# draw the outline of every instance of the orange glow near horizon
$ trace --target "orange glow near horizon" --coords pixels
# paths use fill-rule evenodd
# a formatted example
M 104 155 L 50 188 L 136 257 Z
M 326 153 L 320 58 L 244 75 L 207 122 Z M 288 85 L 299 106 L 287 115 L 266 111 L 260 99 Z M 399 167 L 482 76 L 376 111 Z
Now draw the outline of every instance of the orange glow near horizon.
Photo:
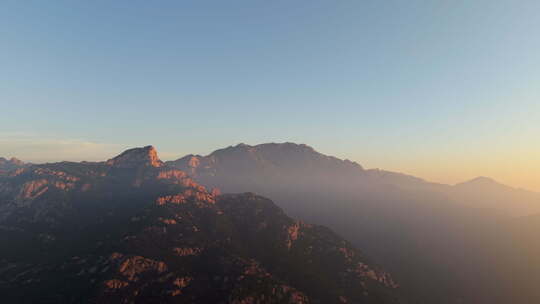
M 531 151 L 510 151 L 506 153 L 502 153 L 489 155 L 463 155 L 459 157 L 441 157 L 436 158 L 431 155 L 431 157 L 424 155 L 418 159 L 411 159 L 405 160 L 401 159 L 387 162 L 386 166 L 374 166 L 386 170 L 399 172 L 422 178 L 428 181 L 442 183 L 451 185 L 467 181 L 479 176 L 483 176 L 491 178 L 500 183 L 516 188 L 520 188 L 532 191 L 540 192 L 540 153 L 533 150 Z M 368 164 L 366 164 L 367 169 L 372 167 Z

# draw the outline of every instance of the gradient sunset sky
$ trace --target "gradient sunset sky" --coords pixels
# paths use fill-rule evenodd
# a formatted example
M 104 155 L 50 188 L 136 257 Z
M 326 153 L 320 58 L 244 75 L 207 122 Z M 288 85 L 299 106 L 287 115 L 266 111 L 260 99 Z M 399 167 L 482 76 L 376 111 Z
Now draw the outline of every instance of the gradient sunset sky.
M 354 160 L 368 168 L 376 167 L 408 173 L 436 182 L 455 183 L 483 175 L 513 186 L 540 191 L 540 1 L 328 1 L 310 0 L 280 1 L 10 1 L 0 2 L 0 155 L 36 162 L 67 160 L 104 160 L 130 147 L 154 144 L 164 159 L 174 159 L 188 153 L 207 154 L 216 149 L 242 142 L 252 144 L 289 141 L 308 144 L 323 153 Z

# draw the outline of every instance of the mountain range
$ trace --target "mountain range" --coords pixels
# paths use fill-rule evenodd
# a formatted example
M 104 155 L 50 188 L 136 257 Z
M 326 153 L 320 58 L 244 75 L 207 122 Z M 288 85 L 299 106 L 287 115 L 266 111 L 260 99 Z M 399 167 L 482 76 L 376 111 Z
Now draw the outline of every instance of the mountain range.
M 227 191 L 241 191 L 249 189 L 264 193 L 273 187 L 304 186 L 322 184 L 359 192 L 363 195 L 380 195 L 376 191 L 382 188 L 386 190 L 393 188 L 399 191 L 424 191 L 445 196 L 454 203 L 473 208 L 482 209 L 487 212 L 513 216 L 523 216 L 540 213 L 540 193 L 533 192 L 506 186 L 486 177 L 480 177 L 455 185 L 449 185 L 429 182 L 410 175 L 377 169 L 365 169 L 357 163 L 325 155 L 304 144 L 285 143 L 281 144 L 271 143 L 252 146 L 244 144 L 240 144 L 217 150 L 206 156 L 190 155 L 166 163 L 187 172 L 204 184 L 214 185 Z
M 509 290 L 500 286 L 509 286 L 515 275 L 508 275 L 506 259 L 519 260 L 520 254 L 512 249 L 515 238 L 505 237 L 508 223 L 518 221 L 521 217 L 540 213 L 540 194 L 506 186 L 486 177 L 481 177 L 455 185 L 432 183 L 413 176 L 377 169 L 366 169 L 357 163 L 321 154 L 309 146 L 290 143 L 277 144 L 271 143 L 253 146 L 242 144 L 217 150 L 206 156 L 188 155 L 166 164 L 185 171 L 204 185 L 218 188 L 225 192 L 253 191 L 271 198 L 288 213 L 303 220 L 327 225 L 379 260 L 398 279 L 413 301 L 420 303 L 505 303 L 519 295 L 530 295 L 531 291 L 518 288 Z M 493 254 L 504 250 L 505 256 Z
M 64 162 L 12 168 L 0 176 L 0 289 L 3 303 L 394 303 L 404 303 L 397 281 L 356 247 L 327 228 L 291 218 L 270 200 L 252 193 L 220 194 L 216 189 L 209 190 L 189 177 L 187 173 L 163 163 L 152 146 L 128 150 L 106 162 Z
M 66 293 L 67 300 L 77 302 L 83 297 L 102 303 L 125 301 L 142 302 L 200 302 L 269 303 L 277 297 L 280 303 L 472 303 L 534 303 L 540 301 L 534 282 L 540 277 L 540 264 L 534 231 L 540 226 L 540 194 L 503 185 L 485 176 L 455 185 L 433 183 L 410 175 L 377 169 L 366 169 L 357 163 L 322 154 L 307 145 L 290 143 L 252 145 L 241 144 L 217 150 L 206 156 L 188 155 L 177 160 L 162 162 L 153 147 L 131 149 L 105 162 L 57 163 L 40 165 L 14 164 L 0 172 L 0 226 L 3 244 L 11 244 L 0 258 L 5 267 L 0 267 L 0 283 L 12 296 L 29 295 L 54 270 L 62 269 L 52 282 L 79 282 L 62 291 L 49 287 L 39 287 L 52 299 Z M 247 281 L 239 278 L 250 266 L 259 270 Z M 206 283 L 212 292 L 203 292 Z

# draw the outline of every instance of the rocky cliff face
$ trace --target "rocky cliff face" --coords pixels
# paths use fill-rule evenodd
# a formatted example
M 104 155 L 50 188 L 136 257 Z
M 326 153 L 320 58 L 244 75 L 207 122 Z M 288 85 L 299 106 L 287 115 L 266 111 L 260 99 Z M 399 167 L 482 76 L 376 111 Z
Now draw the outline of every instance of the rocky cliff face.
M 136 148 L 130 149 L 125 151 L 119 155 L 107 161 L 107 165 L 120 168 L 133 168 L 143 166 L 159 167 L 163 166 L 163 162 L 158 158 L 156 149 L 152 146 L 148 146 L 141 148 Z
M 104 163 L 60 163 L 30 166 L 0 177 L 0 292 L 5 303 L 400 303 L 399 286 L 388 274 L 372 263 L 349 243 L 326 228 L 293 220 L 269 200 L 251 193 L 218 195 L 219 191 L 209 191 L 194 181 L 184 171 L 162 164 L 152 146 L 129 150 Z

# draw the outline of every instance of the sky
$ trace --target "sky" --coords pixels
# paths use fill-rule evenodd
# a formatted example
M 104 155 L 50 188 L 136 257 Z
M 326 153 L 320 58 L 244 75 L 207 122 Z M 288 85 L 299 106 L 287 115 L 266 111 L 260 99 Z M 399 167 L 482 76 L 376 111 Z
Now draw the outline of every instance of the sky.
M 7 1 L 0 2 L 0 155 L 35 162 L 108 159 L 129 147 L 155 145 L 162 159 L 174 159 L 189 153 L 207 154 L 216 149 L 239 143 L 292 142 L 308 144 L 323 153 L 353 160 L 368 168 L 380 168 L 412 174 L 435 182 L 456 183 L 480 176 L 488 176 L 512 186 L 540 191 L 540 32 L 540 1 L 460 1 L 363 1 L 278 0 L 220 1 Z

